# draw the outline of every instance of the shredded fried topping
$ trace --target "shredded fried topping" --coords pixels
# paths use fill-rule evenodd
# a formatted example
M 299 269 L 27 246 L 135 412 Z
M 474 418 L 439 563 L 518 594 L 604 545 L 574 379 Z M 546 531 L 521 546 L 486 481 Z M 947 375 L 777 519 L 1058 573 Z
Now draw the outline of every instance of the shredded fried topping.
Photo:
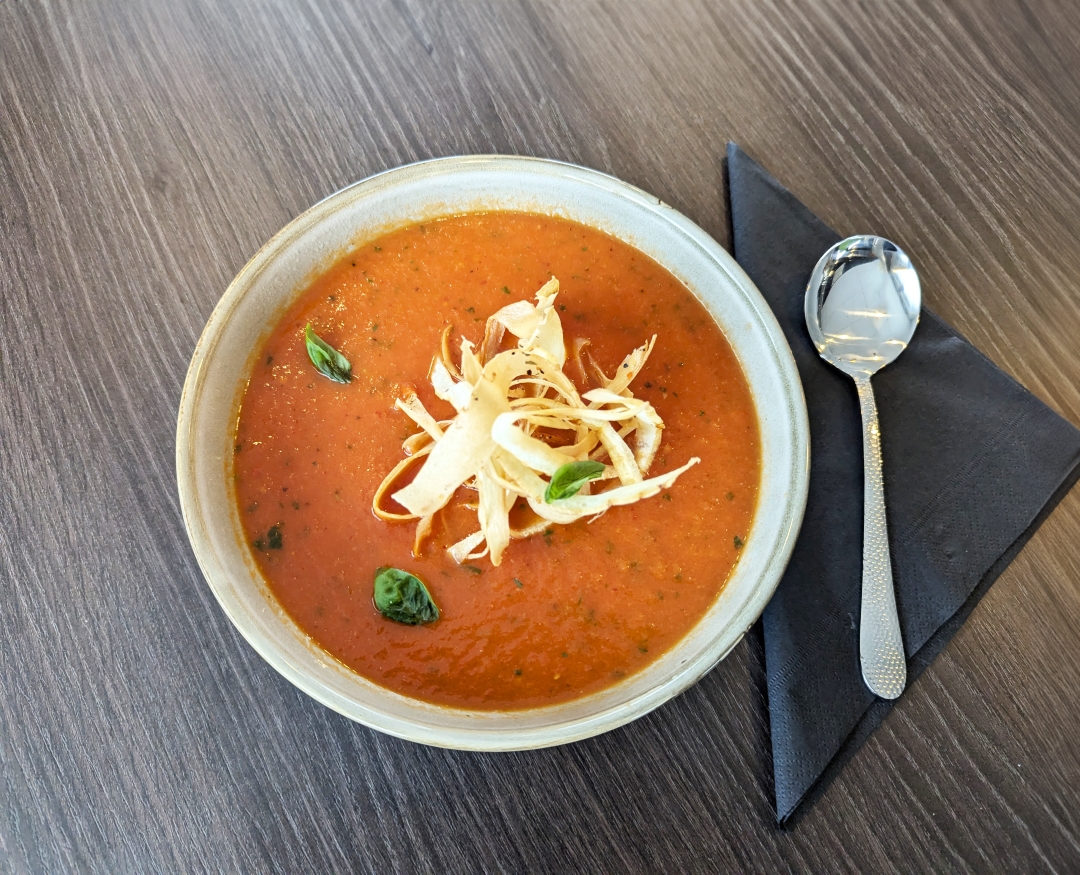
M 437 421 L 413 392 L 395 403 L 421 430 L 404 441 L 405 458 L 388 473 L 373 498 L 373 511 L 384 521 L 419 520 L 413 550 L 417 556 L 432 529 L 432 519 L 462 485 L 475 490 L 479 529 L 447 548 L 458 564 L 488 556 L 497 567 L 510 541 L 539 533 L 552 524 L 566 524 L 650 497 L 669 487 L 700 459 L 694 456 L 682 466 L 657 477 L 645 478 L 659 450 L 664 423 L 650 403 L 634 397 L 629 387 L 653 351 L 656 335 L 626 356 L 611 379 L 589 358 L 598 387 L 581 394 L 563 370 L 567 357 L 562 324 L 554 305 L 560 285 L 554 277 L 536 292 L 536 303 L 516 300 L 489 317 L 478 356 L 469 340 L 461 339 L 459 366 L 450 357 L 449 330 L 445 331 L 429 377 L 436 396 L 452 405 L 457 414 L 451 421 Z M 587 460 L 602 462 L 605 471 L 576 494 L 548 502 L 544 497 L 551 478 L 562 465 Z M 515 530 L 509 512 L 523 498 L 535 517 Z M 572 362 L 585 374 L 582 352 L 588 341 L 575 341 Z M 422 464 L 412 482 L 391 494 L 396 482 L 417 464 Z M 388 493 L 407 513 L 389 511 L 382 506 Z M 507 333 L 518 339 L 515 348 L 502 349 Z M 618 484 L 596 490 L 614 479 Z

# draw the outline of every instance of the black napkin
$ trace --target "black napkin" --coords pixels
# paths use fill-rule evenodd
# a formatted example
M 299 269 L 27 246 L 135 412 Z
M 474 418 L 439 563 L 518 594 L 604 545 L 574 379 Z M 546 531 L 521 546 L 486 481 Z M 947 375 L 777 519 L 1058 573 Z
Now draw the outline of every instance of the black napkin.
M 858 649 L 863 499 L 861 425 L 854 381 L 818 358 L 804 324 L 803 299 L 806 283 L 819 257 L 840 238 L 733 143 L 728 145 L 727 162 L 735 257 L 769 302 L 793 351 L 804 388 L 810 422 L 811 472 L 805 519 L 788 568 L 763 617 L 778 822 L 785 823 L 808 796 L 816 796 L 887 714 L 893 703 L 876 698 L 862 683 Z M 1080 432 L 1038 400 L 926 308 L 907 352 L 873 378 L 881 425 L 884 480 L 896 594 L 911 683 L 942 649 L 980 598 L 1080 475 Z M 919 252 L 908 250 L 917 268 Z

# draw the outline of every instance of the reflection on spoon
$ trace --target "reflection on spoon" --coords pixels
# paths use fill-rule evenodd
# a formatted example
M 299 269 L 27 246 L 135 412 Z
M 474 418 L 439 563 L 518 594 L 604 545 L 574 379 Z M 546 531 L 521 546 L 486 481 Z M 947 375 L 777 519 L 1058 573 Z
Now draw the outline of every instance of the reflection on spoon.
M 805 315 L 809 333 L 821 357 L 855 379 L 863 422 L 864 493 L 863 572 L 860 629 L 860 656 L 864 680 L 871 691 L 884 698 L 895 699 L 903 691 L 906 681 L 906 663 L 895 601 L 882 481 L 880 435 L 876 406 L 870 379 L 873 374 L 892 361 L 906 348 L 918 323 L 921 306 L 921 290 L 918 277 L 906 254 L 890 241 L 876 236 L 858 236 L 845 239 L 828 250 L 816 265 L 805 294 Z

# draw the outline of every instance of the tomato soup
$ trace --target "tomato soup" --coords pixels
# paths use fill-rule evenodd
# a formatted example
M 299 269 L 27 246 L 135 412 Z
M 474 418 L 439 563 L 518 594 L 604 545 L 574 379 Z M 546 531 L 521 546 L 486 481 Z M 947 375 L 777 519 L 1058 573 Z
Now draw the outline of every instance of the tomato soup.
M 761 469 L 757 415 L 737 358 L 705 309 L 677 279 L 641 252 L 595 229 L 558 218 L 519 213 L 479 213 L 441 219 L 394 231 L 348 255 L 316 279 L 281 319 L 258 356 L 239 410 L 234 459 L 235 493 L 244 534 L 273 595 L 315 642 L 361 676 L 412 698 L 469 709 L 521 709 L 553 704 L 596 692 L 642 669 L 678 642 L 712 606 L 735 565 L 751 528 Z M 497 568 L 486 558 L 456 564 L 445 548 L 476 529 L 475 494 L 463 489 L 439 515 L 419 557 L 412 554 L 415 525 L 381 522 L 371 511 L 372 498 L 384 476 L 403 458 L 402 441 L 418 429 L 394 401 L 413 390 L 436 419 L 453 417 L 453 408 L 436 397 L 426 377 L 446 326 L 479 345 L 487 317 L 513 300 L 528 300 L 553 275 L 561 282 L 558 305 L 568 348 L 575 338 L 588 338 L 593 358 L 609 373 L 632 350 L 656 335 L 655 349 L 630 388 L 635 396 L 650 402 L 664 422 L 663 440 L 648 477 L 676 468 L 695 455 L 703 460 L 659 495 L 511 543 Z M 385 618 L 373 605 L 373 577 L 380 566 L 399 567 L 424 581 L 441 613 L 432 624 L 409 626 Z M 352 382 L 336 384 L 315 371 L 304 347 L 307 324 L 352 362 Z M 584 386 L 585 377 L 568 363 L 566 373 Z

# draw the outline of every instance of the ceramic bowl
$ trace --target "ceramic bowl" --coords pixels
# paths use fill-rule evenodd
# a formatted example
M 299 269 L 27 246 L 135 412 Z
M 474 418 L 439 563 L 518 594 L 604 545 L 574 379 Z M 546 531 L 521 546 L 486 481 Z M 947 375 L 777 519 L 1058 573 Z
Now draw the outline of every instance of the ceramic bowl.
M 421 743 L 472 750 L 518 750 L 565 743 L 604 732 L 639 717 L 689 687 L 726 656 L 764 609 L 787 563 L 801 521 L 807 493 L 809 450 L 805 403 L 791 352 L 769 307 L 734 260 L 700 228 L 659 199 L 610 176 L 576 166 L 530 158 L 475 156 L 438 159 L 403 167 L 363 180 L 323 200 L 285 227 L 257 253 L 232 282 L 212 314 L 193 355 L 182 396 L 177 429 L 177 474 L 182 511 L 195 555 L 220 605 L 248 642 L 288 680 L 325 705 L 372 728 Z M 707 308 L 734 349 L 749 383 L 759 416 L 763 464 L 758 506 L 741 558 L 721 595 L 697 625 L 669 652 L 617 685 L 570 702 L 530 710 L 472 711 L 429 704 L 394 693 L 354 673 L 315 644 L 281 608 L 262 579 L 246 545 L 231 488 L 233 435 L 241 396 L 256 353 L 278 319 L 312 279 L 348 251 L 396 227 L 442 216 L 497 208 L 562 216 L 598 228 L 637 247 L 677 276 Z

